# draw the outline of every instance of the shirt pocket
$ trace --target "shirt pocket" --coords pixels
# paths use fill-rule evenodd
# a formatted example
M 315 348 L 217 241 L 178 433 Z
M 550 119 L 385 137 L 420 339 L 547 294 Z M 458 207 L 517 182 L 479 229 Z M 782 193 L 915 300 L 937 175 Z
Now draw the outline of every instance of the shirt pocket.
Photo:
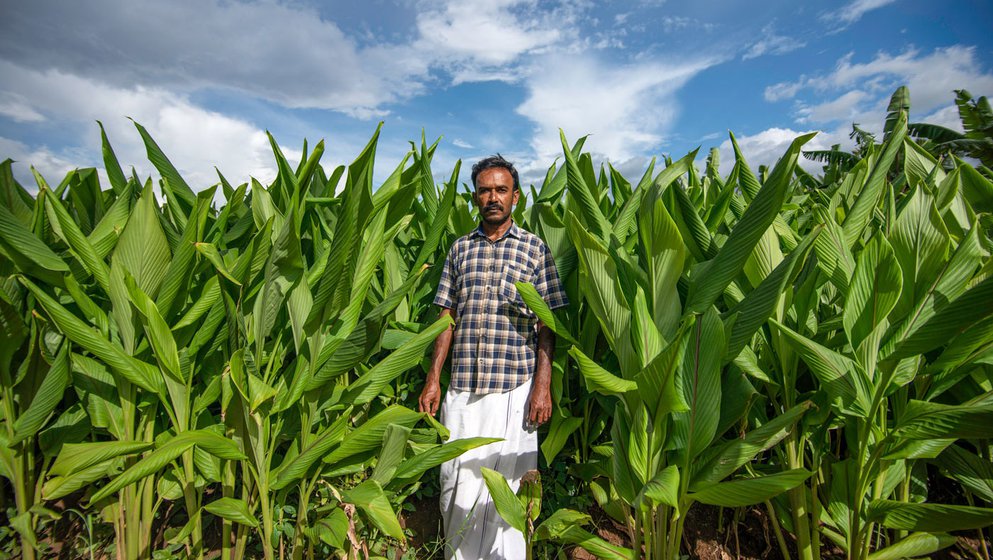
M 506 263 L 503 274 L 501 278 L 501 303 L 507 306 L 513 311 L 519 314 L 525 315 L 530 314 L 530 310 L 526 305 L 515 286 L 515 282 L 533 282 L 533 278 L 525 265 L 516 263 Z

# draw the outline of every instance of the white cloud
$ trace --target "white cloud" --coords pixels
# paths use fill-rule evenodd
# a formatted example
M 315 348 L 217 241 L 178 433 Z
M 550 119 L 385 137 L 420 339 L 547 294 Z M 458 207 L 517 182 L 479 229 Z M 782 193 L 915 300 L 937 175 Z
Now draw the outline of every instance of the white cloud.
M 133 163 L 141 175 L 158 174 L 147 160 L 143 143 L 128 117 L 143 125 L 192 187 L 199 190 L 217 182 L 215 166 L 230 180 L 238 184 L 253 176 L 266 183 L 275 178 L 275 169 L 268 141 L 263 131 L 250 123 L 198 107 L 184 97 L 161 89 L 144 87 L 118 88 L 54 70 L 39 72 L 0 62 L 0 74 L 15 79 L 20 91 L 32 102 L 31 109 L 55 122 L 70 123 L 86 130 L 80 145 L 67 148 L 76 164 L 102 167 L 102 162 L 84 157 L 99 158 L 100 138 L 94 120 L 102 121 L 119 160 L 126 167 Z M 18 150 L 29 158 L 23 161 L 34 165 L 48 177 L 65 173 L 64 161 L 71 158 L 45 148 L 25 148 Z
M 449 58 L 452 62 L 477 66 L 500 66 L 512 62 L 525 53 L 533 52 L 556 43 L 564 37 L 569 22 L 558 20 L 568 12 L 540 10 L 537 2 L 533 0 L 450 0 L 438 5 L 427 3 L 417 17 L 417 27 L 420 37 L 417 43 L 418 50 L 442 59 Z
M 837 11 L 826 13 L 822 15 L 822 20 L 835 22 L 839 21 L 846 25 L 849 25 L 861 19 L 861 17 L 867 12 L 889 5 L 897 0 L 854 0 Z
M 749 60 L 767 54 L 772 54 L 776 55 L 783 54 L 805 47 L 806 43 L 797 39 L 776 34 L 772 24 L 767 24 L 761 31 L 762 38 L 758 41 L 750 46 L 746 52 L 742 55 L 742 60 Z
M 453 145 L 459 148 L 466 149 L 474 149 L 473 145 L 459 138 L 457 138 L 452 141 Z
M 558 129 L 562 128 L 571 142 L 583 135 L 591 134 L 585 149 L 598 154 L 608 154 L 612 160 L 625 160 L 652 150 L 658 150 L 663 139 L 678 113 L 678 105 L 675 94 L 689 79 L 716 62 L 709 59 L 670 65 L 655 62 L 627 65 L 607 64 L 591 56 L 563 58 L 555 55 L 543 58 L 530 75 L 526 84 L 528 92 L 526 100 L 517 108 L 517 112 L 533 121 L 536 129 L 532 141 L 532 147 L 539 161 L 549 161 L 561 153 Z
M 0 115 L 7 117 L 18 123 L 29 122 L 41 122 L 45 120 L 44 116 L 33 109 L 27 99 L 18 93 L 7 91 L 0 91 Z
M 976 56 L 976 50 L 972 47 L 955 46 L 936 50 L 927 55 L 912 49 L 898 55 L 879 53 L 870 62 L 854 64 L 851 53 L 839 60 L 833 71 L 825 75 L 805 76 L 794 82 L 782 82 L 766 88 L 765 97 L 769 102 L 797 97 L 802 91 L 829 97 L 820 103 L 806 102 L 800 105 L 797 115 L 800 121 L 827 122 L 865 119 L 884 109 L 890 95 L 901 85 L 907 85 L 911 95 L 911 106 L 913 114 L 925 114 L 946 106 L 954 96 L 954 90 L 965 88 L 978 95 L 993 93 L 993 74 L 985 71 Z
M 861 105 L 869 95 L 861 90 L 852 90 L 831 101 L 808 107 L 802 106 L 798 111 L 798 122 L 805 123 L 811 122 L 815 123 L 828 122 L 839 120 L 854 121 L 860 113 Z
M 753 135 L 736 137 L 743 156 L 751 169 L 757 174 L 760 165 L 771 167 L 776 164 L 796 138 L 811 131 L 805 131 L 774 127 Z M 803 151 L 827 150 L 834 144 L 841 144 L 844 150 L 854 144 L 848 139 L 847 130 L 840 128 L 832 131 L 820 132 L 803 146 Z M 734 152 L 729 138 L 720 145 L 720 171 L 723 176 L 730 172 L 734 164 Z M 819 171 L 823 164 L 808 160 L 801 155 L 798 163 L 808 171 L 815 173 Z
M 288 4 L 271 0 L 244 3 L 220 0 L 160 2 L 149 0 L 96 0 L 84 3 L 39 0 L 7 8 L 0 22 L 0 57 L 30 68 L 51 68 L 124 88 L 138 84 L 183 92 L 212 87 L 240 91 L 290 107 L 310 107 L 337 110 L 361 117 L 376 116 L 381 105 L 419 93 L 427 67 L 422 56 L 405 47 L 386 44 L 362 49 L 332 21 L 321 18 L 317 11 L 299 3 Z
M 30 171 L 30 167 L 34 166 L 51 186 L 56 185 L 66 174 L 80 166 L 66 158 L 53 152 L 47 146 L 30 147 L 22 142 L 0 136 L 0 152 L 5 160 L 9 158 L 15 162 L 13 169 L 15 177 L 25 189 L 32 193 L 36 193 L 39 189 Z

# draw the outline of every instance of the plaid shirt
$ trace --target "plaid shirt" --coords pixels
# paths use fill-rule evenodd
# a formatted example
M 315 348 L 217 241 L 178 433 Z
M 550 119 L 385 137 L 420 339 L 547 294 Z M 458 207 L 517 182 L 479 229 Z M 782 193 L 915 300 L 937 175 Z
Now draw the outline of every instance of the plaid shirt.
M 451 381 L 451 389 L 476 393 L 499 393 L 511 390 L 530 379 L 534 372 L 536 359 L 537 318 L 525 304 L 514 286 L 514 282 L 531 282 L 551 309 L 567 306 L 567 299 L 560 282 L 551 253 L 541 239 L 512 223 L 505 235 L 496 241 L 489 241 L 481 227 L 455 241 L 446 259 L 434 303 L 455 312 L 455 334 Z

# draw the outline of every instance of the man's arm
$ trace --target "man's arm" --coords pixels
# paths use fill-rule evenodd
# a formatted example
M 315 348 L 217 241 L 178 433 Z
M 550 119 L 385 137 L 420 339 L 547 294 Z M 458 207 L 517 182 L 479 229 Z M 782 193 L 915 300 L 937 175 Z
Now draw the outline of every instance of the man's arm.
M 539 321 L 538 325 L 537 356 L 536 369 L 529 404 L 529 422 L 533 425 L 540 425 L 550 420 L 552 409 L 552 402 L 550 390 L 551 366 L 554 355 L 555 338 L 552 330 Z
M 435 415 L 440 405 L 441 397 L 440 374 L 449 352 L 453 336 L 454 326 L 451 326 L 438 335 L 434 343 L 431 365 L 421 394 L 419 398 L 419 411 Z M 438 317 L 450 317 L 454 315 L 451 308 L 443 308 Z

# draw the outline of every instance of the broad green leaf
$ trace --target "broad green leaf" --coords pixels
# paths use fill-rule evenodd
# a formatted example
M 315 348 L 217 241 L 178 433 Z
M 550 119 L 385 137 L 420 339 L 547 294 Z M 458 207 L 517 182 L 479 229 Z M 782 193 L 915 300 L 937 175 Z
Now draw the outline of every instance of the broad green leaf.
M 849 248 L 842 229 L 832 218 L 827 217 L 824 224 L 825 228 L 823 234 L 819 236 L 813 247 L 817 256 L 818 266 L 843 295 L 847 295 L 849 284 L 856 266 L 855 260 Z
M 524 507 L 518 499 L 502 474 L 494 470 L 484 467 L 479 468 L 491 496 L 496 510 L 509 525 L 522 533 L 526 533 L 527 527 L 527 514 Z
M 923 401 L 912 400 L 907 403 L 905 411 L 898 419 L 894 427 L 894 436 L 907 439 L 952 438 L 993 438 L 993 404 L 971 405 L 964 404 L 954 405 Z
M 781 414 L 777 415 L 761 426 L 751 430 L 742 437 L 733 439 L 705 451 L 693 465 L 689 489 L 694 491 L 713 483 L 719 482 L 745 464 L 753 460 L 757 454 L 771 448 L 780 442 L 793 430 L 796 423 L 814 404 L 810 401 L 805 401 Z
M 960 446 L 954 445 L 949 447 L 934 460 L 945 475 L 955 480 L 971 492 L 980 497 L 988 503 L 993 503 L 993 465 L 989 461 L 975 453 L 966 450 Z
M 425 471 L 457 457 L 469 450 L 502 440 L 498 438 L 474 437 L 450 441 L 418 453 L 406 459 L 398 465 L 393 475 L 393 479 L 399 481 L 413 480 L 421 476 Z
M 903 290 L 895 310 L 895 315 L 900 318 L 911 312 L 913 308 L 927 296 L 947 259 L 949 244 L 949 234 L 931 196 L 921 188 L 915 188 L 904 200 L 904 204 L 890 230 L 889 237 L 895 256 L 899 262 L 903 277 Z
M 8 445 L 13 445 L 35 436 L 48 420 L 62 400 L 70 382 L 69 343 L 63 344 L 26 409 L 16 419 L 13 426 L 13 437 Z
M 347 409 L 333 424 L 309 439 L 309 445 L 297 455 L 288 459 L 274 471 L 275 475 L 272 479 L 270 486 L 273 490 L 281 490 L 286 487 L 306 476 L 312 465 L 327 455 L 329 450 L 341 442 L 345 435 L 347 428 L 351 409 Z
M 730 283 L 741 271 L 757 243 L 772 224 L 784 202 L 790 187 L 794 168 L 802 145 L 812 138 L 814 134 L 808 134 L 797 138 L 777 164 L 772 174 L 755 197 L 733 229 L 730 236 L 713 259 L 705 264 L 691 279 L 687 306 L 687 310 L 701 313 L 711 306 Z
M 859 365 L 852 359 L 819 344 L 799 334 L 777 321 L 770 319 L 770 323 L 784 335 L 791 346 L 802 358 L 817 378 L 821 385 L 832 400 L 840 400 L 840 409 L 843 413 L 864 417 L 868 414 L 870 405 L 870 388 L 869 383 Z
M 12 261 L 18 269 L 43 281 L 59 284 L 62 274 L 69 271 L 68 265 L 40 239 L 28 229 L 5 207 L 0 204 L 0 252 Z
M 666 505 L 674 508 L 679 507 L 678 501 L 680 474 L 676 465 L 670 465 L 661 471 L 650 481 L 645 486 L 643 490 L 644 496 L 650 499 L 655 506 L 662 505 Z
M 72 341 L 93 354 L 131 382 L 147 390 L 157 394 L 163 394 L 165 389 L 161 376 L 156 368 L 127 354 L 117 345 L 105 339 L 102 334 L 73 315 L 37 286 L 25 278 L 21 278 L 21 282 L 31 291 L 49 314 L 56 325 Z
M 564 324 L 547 305 L 543 298 L 539 294 L 532 284 L 524 282 L 516 282 L 515 287 L 527 306 L 531 309 L 542 323 L 547 326 L 558 336 L 568 343 L 575 345 L 579 344 L 569 330 L 567 325 Z
M 222 497 L 203 506 L 204 510 L 212 514 L 253 528 L 258 527 L 259 522 L 245 501 L 240 499 L 229 497 Z
M 438 335 L 453 324 L 451 317 L 445 316 L 423 330 L 384 359 L 375 364 L 370 370 L 350 384 L 343 397 L 347 403 L 356 405 L 368 403 L 380 393 L 385 386 L 398 376 L 420 362 L 424 355 L 426 348 L 431 345 Z
M 52 476 L 46 480 L 42 488 L 42 495 L 45 500 L 56 500 L 88 487 L 97 481 L 112 473 L 115 461 L 111 459 L 106 461 L 75 470 L 64 475 Z
M 187 216 L 195 203 L 195 194 L 149 134 L 143 126 L 136 122 L 132 121 L 142 138 L 146 149 L 148 159 L 156 168 L 164 180 L 168 182 L 169 188 L 178 197 Z
M 50 474 L 56 476 L 67 476 L 86 469 L 90 467 L 124 455 L 130 455 L 142 452 L 152 447 L 153 443 L 118 441 L 111 441 L 107 442 L 67 443 L 62 446 L 62 450 L 49 470 Z
M 775 311 L 784 292 L 795 279 L 803 265 L 811 246 L 817 242 L 821 229 L 816 226 L 791 253 L 753 290 L 746 295 L 745 299 L 727 313 L 728 317 L 737 314 L 728 339 L 728 348 L 725 360 L 733 360 L 749 342 L 755 333 Z
M 898 542 L 872 553 L 868 556 L 868 560 L 897 560 L 928 555 L 953 545 L 958 541 L 956 537 L 943 533 L 935 533 L 919 532 L 910 535 Z
M 579 367 L 580 372 L 586 381 L 588 390 L 595 391 L 605 395 L 619 395 L 639 388 L 636 382 L 618 377 L 601 367 L 593 360 L 588 357 L 577 347 L 573 346 L 569 352 Z
M 564 133 L 560 128 L 559 133 L 565 159 L 565 166 L 569 193 L 574 196 L 593 235 L 602 240 L 606 240 L 613 229 L 601 210 L 593 190 L 586 180 L 578 165 L 577 161 L 569 147 Z
M 694 493 L 689 494 L 689 498 L 706 504 L 727 507 L 741 507 L 763 502 L 787 491 L 801 484 L 813 474 L 804 469 L 794 469 L 770 475 L 719 483 L 704 488 Z
M 591 522 L 592 518 L 587 514 L 564 508 L 555 511 L 543 522 L 536 529 L 533 537 L 535 541 L 546 540 L 559 540 L 570 529 L 574 527 L 581 527 Z
M 211 453 L 227 459 L 240 460 L 245 458 L 233 441 L 208 431 L 196 430 L 181 433 L 161 445 L 157 446 L 156 450 L 146 456 L 98 491 L 90 499 L 90 503 L 95 503 L 129 485 L 139 481 L 158 472 L 195 445 L 200 446 Z
M 875 163 L 870 174 L 847 215 L 843 225 L 844 234 L 848 246 L 853 247 L 862 234 L 868 224 L 884 190 L 888 173 L 893 162 L 899 152 L 907 133 L 906 113 L 901 112 L 900 117 L 894 126 L 893 132 L 886 141 L 882 151 Z
M 686 335 L 688 340 L 677 376 L 677 390 L 681 389 L 683 397 L 688 406 L 688 411 L 673 414 L 673 436 L 676 445 L 681 447 L 687 465 L 706 449 L 717 435 L 716 431 L 720 419 L 721 385 L 721 364 L 726 348 L 726 342 L 723 327 L 715 308 L 711 307 L 703 316 L 699 318 Z
M 859 255 L 858 264 L 854 273 L 845 303 L 843 315 L 843 324 L 852 348 L 857 349 L 875 328 L 884 321 L 899 300 L 903 282 L 900 266 L 890 245 L 882 235 L 876 235 Z
M 342 499 L 347 503 L 353 504 L 381 531 L 387 535 L 405 543 L 405 536 L 396 515 L 391 506 L 387 497 L 382 488 L 376 481 L 368 480 L 355 487 L 342 493 Z
M 425 415 L 398 405 L 394 405 L 375 415 L 345 437 L 339 447 L 323 458 L 324 463 L 334 464 L 354 455 L 374 450 L 382 445 L 383 433 L 390 424 L 411 427 Z
M 993 509 L 968 506 L 925 503 L 910 503 L 881 499 L 869 504 L 867 515 L 868 521 L 877 522 L 886 528 L 910 531 L 938 532 L 949 531 L 960 531 L 985 527 L 993 524 Z
M 982 320 L 993 315 L 993 277 L 989 277 L 969 289 L 960 296 L 940 309 L 924 324 L 905 339 L 889 358 L 900 359 L 929 351 L 944 344 Z

